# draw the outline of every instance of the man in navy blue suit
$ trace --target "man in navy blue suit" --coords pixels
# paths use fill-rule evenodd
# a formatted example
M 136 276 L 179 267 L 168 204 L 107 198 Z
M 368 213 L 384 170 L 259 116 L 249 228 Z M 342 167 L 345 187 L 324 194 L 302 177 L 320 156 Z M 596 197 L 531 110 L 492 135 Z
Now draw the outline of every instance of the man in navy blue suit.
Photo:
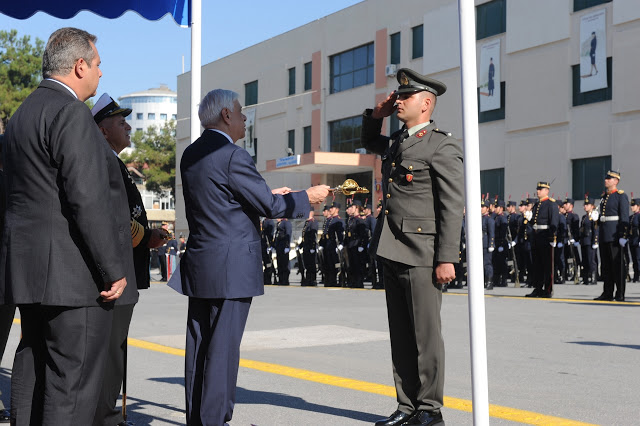
M 329 186 L 320 185 L 298 192 L 291 192 L 289 188 L 280 188 L 272 191 L 258 172 L 249 153 L 233 143 L 245 136 L 245 117 L 242 113 L 237 93 L 227 90 L 217 89 L 208 93 L 201 102 L 198 115 L 205 132 L 184 151 L 180 166 L 186 212 L 190 233 L 186 251 L 181 261 L 181 280 L 182 292 L 189 297 L 185 367 L 185 382 L 187 425 L 223 425 L 232 418 L 239 361 L 239 349 L 252 298 L 264 294 L 259 218 L 306 217 L 312 204 L 319 203 L 328 195 Z

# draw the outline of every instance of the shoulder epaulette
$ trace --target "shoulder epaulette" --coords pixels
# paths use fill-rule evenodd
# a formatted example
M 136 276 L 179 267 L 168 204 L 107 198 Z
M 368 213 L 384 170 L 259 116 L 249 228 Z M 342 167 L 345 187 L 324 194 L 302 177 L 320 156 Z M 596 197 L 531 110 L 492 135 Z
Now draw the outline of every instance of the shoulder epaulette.
M 444 130 L 442 130 L 438 128 L 437 128 L 432 131 L 437 132 L 449 137 L 453 136 L 452 135 L 451 133 Z
M 620 194 L 623 194 L 625 192 L 622 190 L 618 190 L 619 195 Z
M 550 197 L 549 200 L 549 201 L 553 202 L 557 202 L 556 201 L 555 199 Z

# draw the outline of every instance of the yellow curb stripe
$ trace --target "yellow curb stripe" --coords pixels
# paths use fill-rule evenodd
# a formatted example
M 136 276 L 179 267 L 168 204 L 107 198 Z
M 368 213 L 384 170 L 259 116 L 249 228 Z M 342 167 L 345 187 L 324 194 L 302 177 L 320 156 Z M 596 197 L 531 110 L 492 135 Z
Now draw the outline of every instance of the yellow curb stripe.
M 395 387 L 336 376 L 275 364 L 244 359 L 240 359 L 240 367 L 317 383 L 396 398 Z M 531 425 L 584 426 L 594 426 L 591 424 L 533 412 L 490 404 L 489 413 L 491 417 L 503 419 Z M 137 339 L 128 338 L 129 345 L 140 348 L 184 357 L 186 351 Z M 472 401 L 444 396 L 444 407 L 472 413 Z

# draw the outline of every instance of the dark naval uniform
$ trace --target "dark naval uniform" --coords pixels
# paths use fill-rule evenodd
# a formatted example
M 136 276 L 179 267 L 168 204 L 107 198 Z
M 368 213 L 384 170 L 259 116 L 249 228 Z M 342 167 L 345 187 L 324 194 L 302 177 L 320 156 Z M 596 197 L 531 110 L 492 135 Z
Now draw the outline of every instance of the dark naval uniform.
M 302 284 L 304 286 L 310 285 L 314 286 L 317 285 L 316 278 L 317 273 L 316 266 L 317 235 L 318 231 L 318 223 L 315 218 L 306 220 L 302 230 L 303 263 L 304 263 L 305 272 Z
M 457 263 L 459 259 L 459 243 L 464 203 L 462 151 L 461 144 L 448 133 L 439 129 L 433 121 L 414 127 L 411 134 L 405 129 L 392 134 L 390 138 L 380 134 L 383 120 L 371 117 L 372 110 L 366 110 L 363 115 L 361 139 L 364 147 L 382 157 L 382 176 L 383 204 L 372 245 L 377 247 L 377 256 L 382 262 L 390 332 L 395 381 L 399 415 L 428 412 L 437 417 L 443 401 L 444 367 L 444 343 L 442 338 L 440 312 L 442 299 L 441 286 L 434 281 L 434 270 L 439 263 Z M 418 76 L 410 70 L 400 69 L 397 78 L 402 84 L 396 93 L 402 94 L 405 87 L 412 91 L 407 75 L 424 82 L 421 90 L 430 90 L 431 84 L 438 88 L 436 95 L 444 93 L 446 87 L 438 82 Z
M 553 278 L 552 261 L 554 254 L 554 246 L 556 243 L 556 235 L 559 219 L 559 213 L 558 208 L 554 200 L 548 197 L 544 197 L 535 204 L 532 211 L 532 217 L 531 221 L 533 230 L 532 247 L 532 258 L 533 262 L 532 271 L 532 279 L 535 290 L 526 297 L 551 297 L 552 293 Z
M 349 287 L 358 288 L 363 288 L 364 276 L 366 264 L 364 251 L 368 241 L 368 232 L 365 221 L 357 214 L 347 219 L 347 227 L 344 242 L 346 248 L 349 263 L 348 268 L 347 282 Z
M 516 268 L 518 271 L 518 282 L 521 282 L 520 277 L 520 264 L 518 264 L 519 259 L 517 255 L 516 242 L 517 244 L 518 228 L 520 221 L 521 215 L 517 213 L 507 213 L 508 231 L 508 239 L 512 243 L 513 249 L 509 248 L 508 256 L 517 267 L 517 269 L 514 265 L 512 280 L 515 284 L 516 280 Z M 517 204 L 515 202 L 509 201 L 509 205 L 515 206 Z
M 582 284 L 596 284 L 596 278 L 598 269 L 598 265 L 596 253 L 598 246 L 598 237 L 597 220 L 593 220 L 595 216 L 591 212 L 583 215 L 580 223 L 579 236 L 582 254 L 582 269 L 583 279 Z M 594 204 L 593 198 L 585 198 L 585 204 Z
M 558 226 L 556 234 L 556 240 L 557 244 L 554 253 L 554 261 L 555 275 L 554 282 L 557 284 L 564 284 L 565 257 L 564 254 L 567 241 L 567 226 L 566 215 L 558 213 Z M 562 205 L 562 202 L 558 200 L 555 204 Z
M 629 244 L 630 254 L 634 272 L 633 279 L 633 283 L 637 282 L 640 278 L 640 212 L 635 212 L 630 217 L 630 229 L 629 236 L 630 234 Z M 640 198 L 634 198 L 631 202 L 631 206 L 640 205 Z
M 483 258 L 484 280 L 485 286 L 489 289 L 493 289 L 493 262 L 492 257 L 495 246 L 495 222 L 488 213 L 483 215 L 481 221 L 482 225 L 483 245 Z
M 574 274 L 579 274 L 581 267 L 581 260 L 578 248 L 580 245 L 578 240 L 580 224 L 580 219 L 578 215 L 572 211 L 571 212 L 567 211 L 565 215 L 567 226 L 567 236 L 568 240 L 565 249 L 565 259 L 573 259 L 574 265 Z M 569 276 L 569 269 L 566 265 L 564 274 L 565 280 L 573 278 L 577 280 L 577 278 Z M 569 203 L 573 206 L 573 200 L 568 198 L 564 200 L 565 204 Z
M 494 252 L 493 261 L 494 270 L 493 273 L 493 284 L 496 286 L 506 286 L 508 272 L 508 268 L 507 264 L 509 247 L 507 242 L 508 222 L 507 216 L 504 213 L 495 215 L 495 242 L 496 252 Z
M 629 225 L 629 201 L 627 195 L 622 190 L 617 190 L 611 193 L 604 193 L 599 206 L 600 213 L 599 222 L 599 240 L 601 264 L 601 274 L 604 281 L 603 294 L 596 300 L 614 300 L 614 285 L 616 289 L 615 300 L 624 301 L 625 292 L 626 270 L 624 272 L 623 241 L 626 245 L 627 234 Z
M 516 234 L 517 235 L 516 240 L 517 244 L 515 248 L 519 271 L 519 278 L 520 282 L 524 282 L 526 276 L 526 282 L 528 286 L 531 286 L 531 270 L 532 266 L 531 249 L 531 236 L 533 232 L 530 222 L 525 215 L 527 212 L 525 211 L 523 215 L 519 216 Z M 521 200 L 520 206 L 524 206 L 528 205 L 528 200 Z
M 275 225 L 273 220 L 266 218 L 261 221 L 261 242 L 262 258 L 264 270 L 263 275 L 264 285 L 272 285 L 272 277 L 275 273 L 272 256 L 274 232 Z
M 278 281 L 278 285 L 289 285 L 290 266 L 289 265 L 289 255 L 292 229 L 291 224 L 287 219 L 281 219 L 276 226 L 275 245 L 277 257 Z

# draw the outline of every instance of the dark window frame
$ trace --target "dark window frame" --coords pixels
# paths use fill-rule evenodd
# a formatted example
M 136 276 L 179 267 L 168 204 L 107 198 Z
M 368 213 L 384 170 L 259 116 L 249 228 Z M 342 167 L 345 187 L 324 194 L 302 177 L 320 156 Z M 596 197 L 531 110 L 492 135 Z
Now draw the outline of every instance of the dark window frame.
M 258 79 L 253 81 L 245 84 L 245 106 L 254 105 L 258 103 Z
M 574 3 L 573 10 L 575 12 L 585 9 L 604 4 L 612 2 L 612 0 L 574 0 L 573 3 Z
M 288 69 L 288 76 L 289 80 L 288 89 L 288 95 L 294 95 L 296 92 L 296 67 L 293 67 Z
M 607 57 L 607 81 L 608 87 L 587 92 L 581 93 L 580 90 L 580 64 L 572 65 L 572 106 L 588 105 L 594 103 L 608 101 L 612 99 L 612 57 Z
M 424 51 L 424 28 L 422 24 L 412 28 L 412 59 L 415 59 L 423 57 Z
M 307 126 L 303 127 L 303 153 L 307 153 L 312 152 L 311 140 L 312 138 L 312 126 Z
M 292 130 L 288 130 L 288 148 L 290 148 L 293 152 L 295 155 L 295 129 L 290 129 Z
M 571 160 L 572 186 L 572 197 L 577 200 L 584 199 L 585 193 L 597 199 L 604 190 L 604 177 L 607 171 L 611 169 L 612 156 L 601 156 L 597 157 L 590 157 Z
M 480 40 L 486 38 L 499 34 L 505 33 L 507 29 L 506 14 L 506 0 L 495 0 L 476 6 L 476 40 Z
M 481 194 L 489 194 L 490 200 L 494 200 L 496 194 L 500 199 L 504 200 L 505 168 L 497 168 L 495 169 L 481 170 L 480 174 L 481 186 Z M 490 182 L 492 180 L 497 180 L 497 184 Z
M 341 92 L 374 83 L 375 45 L 371 42 L 330 56 L 330 94 Z M 364 54 L 365 66 L 359 66 L 358 62 L 359 56 L 364 49 Z M 364 76 L 364 80 L 357 82 L 357 78 L 362 79 Z
M 329 129 L 329 152 L 338 152 L 355 153 L 357 148 L 362 148 L 361 139 L 362 115 L 359 115 L 351 117 L 346 117 L 342 119 L 332 121 L 328 123 Z
M 304 64 L 304 91 L 311 90 L 312 88 L 312 62 L 308 62 Z
M 401 32 L 397 32 L 389 36 L 390 55 L 389 64 L 393 64 L 398 65 L 401 61 Z
M 480 88 L 477 89 L 478 105 L 478 122 L 482 123 L 500 120 L 505 120 L 505 99 L 506 85 L 504 81 L 500 82 L 501 100 L 501 108 L 493 110 L 481 112 L 480 109 Z

